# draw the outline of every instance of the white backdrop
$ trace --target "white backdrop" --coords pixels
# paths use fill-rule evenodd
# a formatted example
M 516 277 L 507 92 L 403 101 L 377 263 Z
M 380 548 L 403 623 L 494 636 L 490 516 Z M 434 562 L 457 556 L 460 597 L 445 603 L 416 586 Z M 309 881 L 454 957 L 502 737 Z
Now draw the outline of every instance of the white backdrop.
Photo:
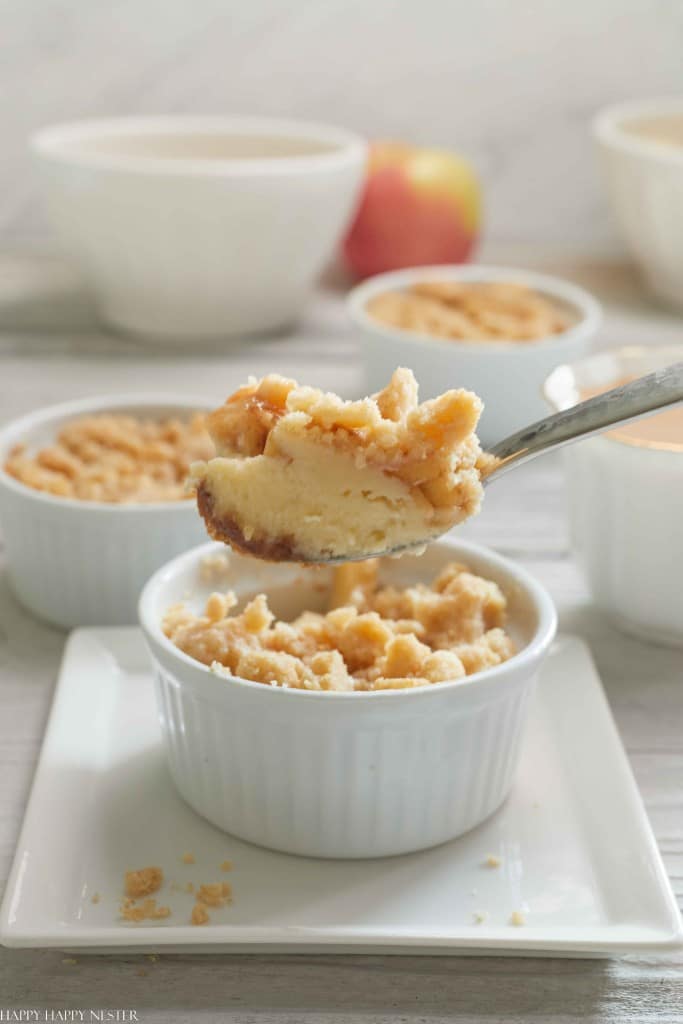
M 374 136 L 392 136 L 459 148 L 475 161 L 486 185 L 488 238 L 495 241 L 562 245 L 574 250 L 608 251 L 616 246 L 588 130 L 589 117 L 602 104 L 633 97 L 683 91 L 683 2 L 677 0 L 113 0 L 0 0 L 0 229 L 6 243 L 40 237 L 46 232 L 37 202 L 24 140 L 33 128 L 56 119 L 119 113 L 180 111 L 282 114 L 335 121 Z

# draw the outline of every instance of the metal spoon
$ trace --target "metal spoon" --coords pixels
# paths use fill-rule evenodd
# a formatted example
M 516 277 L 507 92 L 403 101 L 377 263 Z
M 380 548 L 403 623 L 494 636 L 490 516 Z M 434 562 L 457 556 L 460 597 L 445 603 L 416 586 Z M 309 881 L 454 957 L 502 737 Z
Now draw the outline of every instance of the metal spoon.
M 538 456 L 613 428 L 683 403 L 683 361 L 612 389 L 536 422 L 503 440 L 491 448 L 489 453 L 500 460 L 482 480 L 487 485 L 509 471 Z M 361 560 L 371 557 L 393 556 L 419 549 L 440 534 L 428 535 L 420 542 L 396 547 L 383 551 L 326 559 L 329 564 Z

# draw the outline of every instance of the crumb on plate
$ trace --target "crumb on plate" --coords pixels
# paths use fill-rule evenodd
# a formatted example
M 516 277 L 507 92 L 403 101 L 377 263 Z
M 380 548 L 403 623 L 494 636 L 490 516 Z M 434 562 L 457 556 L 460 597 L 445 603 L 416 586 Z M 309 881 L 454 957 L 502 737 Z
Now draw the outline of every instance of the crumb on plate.
M 219 882 L 211 884 L 201 884 L 196 894 L 196 898 L 197 902 L 208 907 L 219 908 L 224 907 L 227 903 L 231 902 L 232 896 L 231 886 L 226 882 Z
M 160 888 L 163 882 L 163 873 L 161 868 L 156 866 L 150 866 L 125 872 L 125 894 L 129 899 L 134 900 L 149 896 Z
M 131 899 L 125 899 L 121 905 L 121 917 L 125 920 L 131 922 L 138 923 L 145 920 L 158 920 L 166 918 L 171 915 L 171 909 L 167 906 L 158 906 L 157 901 L 153 898 L 144 898 L 140 904 Z
M 196 903 L 193 907 L 191 914 L 191 924 L 197 926 L 206 925 L 210 920 L 210 916 L 205 906 L 201 903 Z

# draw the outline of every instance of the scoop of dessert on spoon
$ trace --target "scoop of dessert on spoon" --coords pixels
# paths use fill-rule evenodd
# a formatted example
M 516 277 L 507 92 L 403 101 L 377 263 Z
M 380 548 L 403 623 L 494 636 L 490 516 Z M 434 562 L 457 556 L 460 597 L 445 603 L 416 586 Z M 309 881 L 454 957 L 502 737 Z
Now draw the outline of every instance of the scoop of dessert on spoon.
M 383 392 L 353 403 L 274 375 L 244 385 L 209 417 L 209 428 L 219 456 L 191 468 L 199 507 L 210 535 L 245 553 L 271 561 L 331 564 L 415 552 L 478 510 L 485 485 L 534 457 L 683 402 L 683 362 L 609 390 L 535 423 L 482 452 L 475 431 L 483 405 L 476 395 L 464 390 L 451 390 L 432 400 L 418 403 L 416 381 L 410 370 L 398 369 Z

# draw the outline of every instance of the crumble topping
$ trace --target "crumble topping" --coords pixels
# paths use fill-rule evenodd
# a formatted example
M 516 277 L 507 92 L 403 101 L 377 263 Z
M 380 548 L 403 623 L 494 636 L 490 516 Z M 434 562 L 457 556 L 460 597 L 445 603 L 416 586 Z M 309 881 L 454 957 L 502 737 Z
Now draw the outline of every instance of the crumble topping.
M 198 504 L 210 535 L 248 553 L 275 560 L 320 561 L 320 557 L 380 552 L 396 545 L 413 546 L 478 512 L 482 496 L 481 475 L 491 469 L 474 431 L 483 407 L 479 397 L 465 390 L 453 390 L 419 404 L 417 384 L 411 370 L 398 368 L 384 391 L 353 402 L 274 374 L 248 382 L 207 418 L 207 426 L 219 456 L 192 467 L 191 481 L 197 488 Z
M 77 418 L 61 427 L 53 443 L 32 453 L 22 444 L 15 446 L 5 462 L 4 470 L 26 486 L 59 497 L 111 503 L 177 501 L 192 497 L 185 487 L 191 462 L 212 457 L 213 447 L 205 427 L 205 416 L 197 413 L 187 421 L 176 418 L 155 419 L 106 413 Z
M 571 318 L 559 305 L 523 284 L 511 282 L 425 281 L 415 283 L 400 291 L 392 291 L 376 295 L 367 302 L 366 310 L 371 317 L 384 325 L 447 339 L 470 341 L 505 341 L 522 343 L 537 340 L 563 332 L 572 324 Z
M 172 606 L 164 616 L 163 631 L 181 650 L 208 666 L 219 676 L 231 675 L 274 686 L 339 691 L 409 688 L 458 679 L 506 661 L 515 652 L 511 639 L 504 630 L 507 601 L 497 584 L 474 574 L 456 561 L 445 566 L 429 586 L 420 583 L 404 588 L 378 585 L 379 561 L 371 561 L 343 565 L 334 571 L 329 610 L 324 614 L 306 610 L 292 622 L 276 621 L 264 594 L 256 595 L 238 614 L 235 594 L 211 594 L 202 615 L 195 615 L 183 604 Z

